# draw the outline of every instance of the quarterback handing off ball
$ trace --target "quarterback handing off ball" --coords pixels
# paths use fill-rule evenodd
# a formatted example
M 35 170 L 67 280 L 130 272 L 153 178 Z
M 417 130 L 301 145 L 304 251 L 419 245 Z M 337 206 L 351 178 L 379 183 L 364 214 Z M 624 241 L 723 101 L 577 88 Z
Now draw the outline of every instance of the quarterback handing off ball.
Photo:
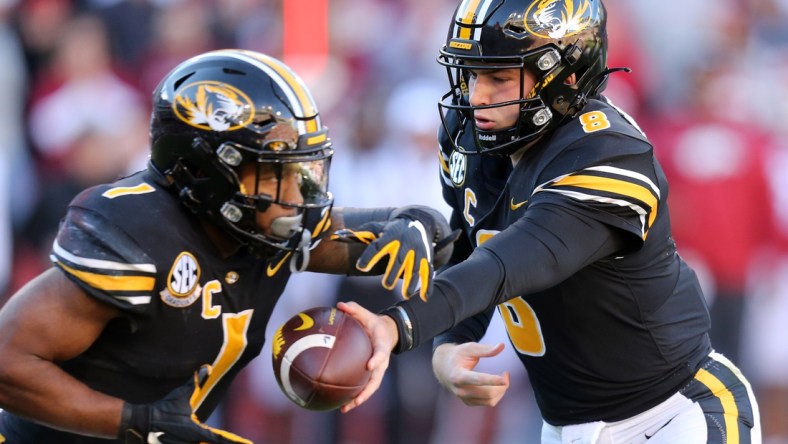
M 362 389 L 371 375 L 365 366 L 372 354 L 372 345 L 362 326 L 354 319 L 335 308 L 323 307 L 315 307 L 304 311 L 294 316 L 282 325 L 275 334 L 272 345 L 274 374 L 281 389 L 289 399 L 303 408 L 320 411 L 336 409 L 353 399 Z

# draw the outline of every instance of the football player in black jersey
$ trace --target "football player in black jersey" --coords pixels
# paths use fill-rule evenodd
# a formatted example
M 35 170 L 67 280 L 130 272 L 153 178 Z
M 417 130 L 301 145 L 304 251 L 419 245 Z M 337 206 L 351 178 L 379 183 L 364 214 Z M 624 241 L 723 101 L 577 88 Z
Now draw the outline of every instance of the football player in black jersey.
M 410 298 L 375 316 L 352 303 L 340 307 L 362 320 L 377 339 L 378 348 L 369 366 L 386 365 L 390 351 L 403 352 L 434 338 L 433 367 L 439 382 L 469 405 L 495 406 L 509 386 L 508 374 L 492 375 L 472 371 L 480 359 L 500 354 L 504 344 L 485 346 L 478 344 L 496 310 L 505 322 L 511 345 L 527 370 L 543 420 L 542 443 L 743 443 L 760 442 L 759 413 L 749 382 L 730 361 L 713 350 L 708 334 L 711 320 L 695 274 L 681 258 L 672 239 L 667 201 L 668 185 L 647 138 L 631 118 L 601 95 L 608 77 L 605 9 L 599 0 L 463 0 L 458 7 L 438 60 L 449 72 L 451 90 L 440 101 L 443 124 L 439 134 L 443 195 L 453 209 L 452 228 L 462 229 L 465 235 L 456 243 L 450 265 L 437 275 L 429 302 Z M 377 388 L 375 379 L 346 411 L 363 402 Z
M 167 75 L 154 92 L 151 128 L 152 149 L 149 168 L 113 183 L 90 188 L 72 200 L 50 253 L 54 266 L 17 292 L 0 312 L 0 408 L 0 441 L 10 444 L 143 443 L 248 443 L 246 439 L 204 424 L 237 373 L 260 352 L 268 319 L 292 272 L 304 270 L 346 274 L 383 273 L 383 285 L 390 289 L 402 278 L 404 295 L 428 296 L 433 267 L 449 260 L 453 240 L 447 221 L 435 210 L 425 207 L 362 209 L 332 208 L 332 197 L 327 188 L 332 145 L 309 91 L 297 75 L 277 59 L 247 50 L 224 50 L 205 53 L 183 62 Z

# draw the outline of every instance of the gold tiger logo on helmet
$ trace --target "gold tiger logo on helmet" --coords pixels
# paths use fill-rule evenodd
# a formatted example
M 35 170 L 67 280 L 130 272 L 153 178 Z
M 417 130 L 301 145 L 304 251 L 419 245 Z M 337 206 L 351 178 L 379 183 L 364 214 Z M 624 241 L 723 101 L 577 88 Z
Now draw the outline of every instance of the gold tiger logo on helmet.
M 233 131 L 245 127 L 254 119 L 255 109 L 251 100 L 245 93 L 234 87 L 224 83 L 213 81 L 203 81 L 190 84 L 182 88 L 177 94 L 172 104 L 175 115 L 184 122 L 191 126 L 204 130 L 221 131 Z
M 525 25 L 531 33 L 540 37 L 557 39 L 573 35 L 587 28 L 593 19 L 589 0 L 582 1 L 564 0 L 535 0 L 525 12 Z

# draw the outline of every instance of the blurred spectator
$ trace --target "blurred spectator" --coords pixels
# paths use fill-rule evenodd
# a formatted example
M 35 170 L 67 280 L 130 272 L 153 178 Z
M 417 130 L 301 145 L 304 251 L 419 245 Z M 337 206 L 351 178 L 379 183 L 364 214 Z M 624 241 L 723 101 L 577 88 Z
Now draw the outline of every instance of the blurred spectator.
M 57 45 L 62 37 L 64 31 L 68 26 L 74 11 L 72 0 L 25 0 L 19 2 L 19 7 L 17 13 L 17 27 L 23 45 L 28 71 L 34 76 L 47 68 Z
M 80 190 L 92 185 L 112 180 L 143 167 L 147 154 L 147 109 L 134 89 L 113 72 L 105 30 L 102 23 L 96 16 L 85 15 L 73 19 L 64 31 L 53 56 L 51 68 L 42 74 L 30 107 L 28 125 L 39 164 L 40 193 L 37 202 L 17 239 L 20 243 L 16 263 L 18 270 L 14 277 L 17 282 L 24 282 L 50 264 L 47 256 L 55 231 L 68 203 Z
M 784 338 L 788 337 L 788 173 L 788 144 L 786 138 L 788 131 L 784 128 L 773 134 L 774 148 L 769 154 L 767 171 L 770 184 L 772 201 L 776 211 L 778 233 L 773 239 L 772 248 L 756 261 L 753 267 L 756 271 L 751 279 L 753 290 L 745 314 L 742 353 L 744 368 L 749 374 L 760 406 L 764 444 L 788 444 L 788 424 L 785 420 L 788 414 L 788 374 L 785 370 L 788 366 L 788 350 Z
M 681 99 L 691 92 L 691 86 L 686 81 L 692 70 L 705 64 L 705 52 L 712 48 L 725 48 L 727 28 L 725 24 L 739 13 L 739 0 L 724 0 L 717 2 L 711 8 L 708 3 L 679 0 L 661 0 L 663 1 L 626 2 L 632 14 L 628 16 L 634 25 L 632 30 L 641 36 L 642 45 L 639 49 L 649 61 L 650 78 L 648 85 L 649 102 L 661 112 L 670 112 Z
M 142 56 L 137 72 L 137 87 L 147 96 L 151 94 L 161 78 L 181 61 L 211 49 L 218 49 L 217 41 L 211 25 L 212 3 L 206 0 L 190 0 L 186 1 L 172 1 L 163 6 L 153 18 L 151 30 L 152 36 L 151 41 Z M 261 32 L 260 38 L 264 38 L 264 32 Z
M 748 299 L 748 281 L 753 261 L 774 239 L 773 210 L 766 174 L 766 150 L 768 140 L 758 127 L 738 119 L 733 111 L 739 105 L 728 92 L 747 81 L 731 69 L 734 59 L 726 57 L 704 69 L 698 70 L 690 89 L 693 93 L 682 106 L 656 124 L 649 133 L 670 185 L 669 198 L 674 235 L 680 254 L 701 273 L 701 283 L 709 300 L 712 319 L 711 337 L 716 350 L 739 362 L 743 315 Z M 718 100 L 726 97 L 724 105 Z
M 90 0 L 89 4 L 94 7 L 94 11 L 102 20 L 107 28 L 113 30 L 108 36 L 111 53 L 115 62 L 130 71 L 141 62 L 142 57 L 151 45 L 152 35 L 152 22 L 158 11 L 152 1 L 146 0 Z
M 253 50 L 279 57 L 281 56 L 283 24 L 281 17 L 282 2 L 275 0 L 216 0 L 213 10 L 214 28 L 217 34 L 217 39 L 221 42 L 221 46 L 230 46 Z M 321 103 L 321 110 L 324 109 Z
M 640 122 L 639 115 L 648 105 L 647 88 L 652 79 L 653 69 L 650 65 L 650 60 L 641 49 L 643 45 L 642 40 L 644 36 L 636 32 L 637 23 L 632 20 L 633 13 L 631 9 L 636 7 L 631 2 L 624 0 L 608 0 L 604 3 L 608 11 L 607 31 L 609 44 L 608 59 L 608 66 L 612 68 L 626 67 L 631 69 L 630 73 L 622 72 L 611 73 L 604 93 L 615 105 Z
M 114 71 L 105 28 L 101 21 L 95 16 L 84 15 L 72 20 L 56 48 L 51 69 L 45 72 L 38 84 L 30 106 L 29 126 L 34 146 L 41 158 L 57 169 L 61 162 L 67 162 L 74 143 L 87 134 L 92 133 L 109 136 L 115 141 L 108 150 L 113 152 L 116 165 L 103 165 L 104 169 L 125 171 L 130 157 L 141 148 L 134 146 L 124 146 L 123 142 L 128 140 L 130 132 L 140 130 L 136 125 L 147 110 L 135 89 L 127 83 Z
M 26 88 L 26 71 L 23 50 L 17 34 L 13 31 L 10 21 L 13 7 L 17 4 L 17 0 L 0 0 L 0 67 L 0 94 L 4 99 L 4 114 L 0 122 L 0 306 L 4 302 L 6 292 L 11 285 L 13 244 L 12 234 L 15 225 L 19 224 L 27 209 L 31 195 L 13 190 L 26 189 L 34 193 L 35 187 L 31 180 L 31 168 L 27 151 L 22 123 Z

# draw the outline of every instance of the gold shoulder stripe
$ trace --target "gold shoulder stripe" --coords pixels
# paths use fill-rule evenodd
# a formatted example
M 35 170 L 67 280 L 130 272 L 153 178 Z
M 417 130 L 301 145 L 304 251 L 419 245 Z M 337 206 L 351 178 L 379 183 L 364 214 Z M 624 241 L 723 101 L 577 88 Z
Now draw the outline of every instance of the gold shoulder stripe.
M 153 291 L 155 283 L 155 278 L 151 277 L 122 275 L 118 276 L 105 275 L 83 271 L 80 271 L 66 265 L 62 262 L 56 263 L 70 274 L 74 276 L 92 287 L 106 291 L 134 291 L 138 292 Z
M 450 175 L 450 169 L 442 152 L 439 148 L 438 151 L 439 163 L 442 170 L 445 174 Z
M 116 187 L 108 190 L 103 193 L 102 196 L 111 199 L 122 196 L 127 195 L 134 195 L 150 193 L 155 191 L 155 188 L 148 184 L 144 182 L 140 184 L 132 187 Z
M 570 186 L 613 193 L 638 200 L 650 206 L 648 222 L 648 229 L 652 226 L 657 214 L 658 201 L 650 189 L 640 185 L 627 181 L 588 175 L 572 175 L 564 177 L 549 185 L 549 187 L 560 186 Z

